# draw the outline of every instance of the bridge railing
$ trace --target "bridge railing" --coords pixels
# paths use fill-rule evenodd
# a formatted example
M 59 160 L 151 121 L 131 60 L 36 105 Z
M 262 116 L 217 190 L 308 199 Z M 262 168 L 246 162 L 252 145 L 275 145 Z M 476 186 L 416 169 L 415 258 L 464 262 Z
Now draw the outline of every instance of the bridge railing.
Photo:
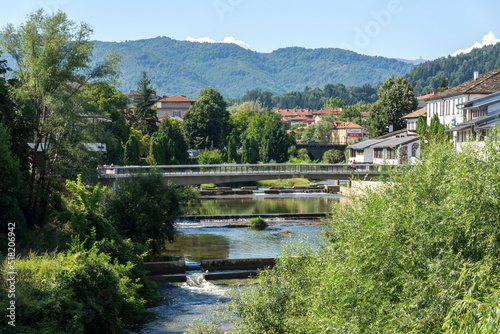
M 208 175 L 212 174 L 217 175 L 242 174 L 291 174 L 296 173 L 301 174 L 305 173 L 312 174 L 318 174 L 333 173 L 344 174 L 348 173 L 357 174 L 380 174 L 384 172 L 385 166 L 366 164 L 355 165 L 354 170 L 348 164 L 223 164 L 221 165 L 173 165 L 151 166 L 116 166 L 98 167 L 98 171 L 102 177 L 112 177 L 144 173 L 153 170 L 166 176 L 171 175 Z

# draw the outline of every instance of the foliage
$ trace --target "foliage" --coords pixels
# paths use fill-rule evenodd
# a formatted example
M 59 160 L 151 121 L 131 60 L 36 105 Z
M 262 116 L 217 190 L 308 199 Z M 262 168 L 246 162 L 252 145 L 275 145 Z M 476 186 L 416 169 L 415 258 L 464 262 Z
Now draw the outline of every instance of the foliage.
M 243 164 L 254 164 L 258 162 L 259 158 L 259 145 L 256 139 L 252 136 L 248 136 L 243 142 L 242 146 L 241 155 L 241 160 Z
M 447 77 L 442 76 L 439 83 L 438 89 L 442 92 L 448 88 L 448 82 L 446 78 Z
M 167 139 L 172 141 L 172 149 L 174 153 L 173 157 L 171 160 L 171 164 L 186 164 L 189 162 L 188 145 L 186 135 L 183 128 L 181 123 L 176 119 L 165 117 L 162 121 L 160 125 L 159 132 L 164 133 Z
M 334 123 L 337 119 L 333 113 L 329 113 L 321 116 L 321 120 L 308 126 L 302 133 L 301 142 L 315 141 L 325 143 L 332 143 L 332 131 Z
M 331 107 L 332 108 L 343 108 L 347 105 L 338 97 L 330 97 L 325 104 L 324 107 L 327 108 Z
M 15 231 L 22 231 L 25 220 L 21 209 L 24 203 L 24 193 L 23 188 L 25 181 L 20 170 L 20 165 L 18 159 L 11 154 L 10 136 L 7 128 L 4 124 L 0 122 L 0 208 L 0 245 L 4 246 L 8 230 L 8 223 L 15 223 L 17 227 Z M 3 247 L 4 250 L 8 248 Z
M 139 294 L 140 285 L 128 277 L 134 265 L 130 263 L 125 265 L 112 262 L 110 256 L 100 252 L 96 247 L 86 250 L 80 245 L 74 243 L 72 249 L 66 253 L 55 253 L 39 255 L 31 254 L 24 258 L 16 259 L 16 333 L 119 333 L 123 326 L 123 319 L 134 321 L 146 302 Z M 5 261 L 1 273 L 1 291 L 0 303 L 5 310 L 9 302 L 7 297 L 9 270 Z M 2 332 L 10 327 L 7 323 L 8 318 L 4 317 L 0 324 Z
M 402 76 L 394 78 L 390 77 L 384 83 L 378 90 L 379 101 L 378 102 L 379 112 L 384 114 L 387 129 L 391 124 L 393 127 L 393 131 L 396 131 L 405 128 L 405 122 L 402 117 L 417 109 L 418 104 L 412 87 Z
M 28 204 L 31 214 L 30 222 L 43 224 L 45 205 L 49 190 L 48 179 L 52 175 L 74 175 L 79 171 L 87 172 L 95 168 L 91 164 L 91 154 L 82 143 L 87 142 L 96 142 L 94 127 L 83 120 L 84 112 L 80 103 L 79 90 L 86 80 L 113 79 L 117 76 L 116 66 L 118 59 L 113 53 L 104 57 L 104 61 L 91 68 L 90 64 L 94 43 L 89 40 L 91 29 L 85 24 L 76 25 L 62 12 L 46 15 L 41 9 L 28 16 L 28 21 L 16 28 L 10 23 L 1 33 L 0 45 L 14 60 L 16 67 L 15 78 L 17 83 L 10 88 L 11 99 L 15 102 L 19 112 L 26 118 L 25 130 L 34 134 L 34 148 L 30 155 L 35 163 L 35 153 L 42 158 L 40 164 L 34 164 L 30 179 Z M 38 179 L 35 185 L 36 175 Z
M 222 153 L 219 150 L 215 149 L 209 150 L 207 149 L 205 150 L 199 154 L 198 159 L 198 164 L 202 165 L 213 164 L 222 164 L 224 161 Z
M 125 144 L 124 154 L 124 158 L 123 160 L 125 165 L 137 165 L 139 164 L 140 154 L 140 146 L 138 138 L 135 135 L 131 134 L 128 140 Z
M 148 161 L 156 165 L 164 165 L 173 164 L 175 161 L 175 147 L 173 141 L 166 136 L 164 132 L 158 131 L 153 134 L 150 141 L 150 153 L 148 157 Z
M 364 190 L 357 200 L 335 207 L 331 214 L 332 227 L 326 230 L 324 244 L 314 249 L 297 247 L 282 256 L 273 270 L 260 274 L 260 285 L 244 291 L 234 301 L 234 310 L 239 319 L 236 323 L 236 333 L 318 333 L 332 332 L 365 333 L 438 333 L 444 328 L 448 333 L 493 331 L 497 326 L 500 239 L 498 189 L 498 179 L 500 175 L 500 146 L 496 134 L 487 140 L 484 151 L 477 153 L 472 148 L 458 154 L 448 145 L 436 142 L 423 152 L 424 156 L 420 164 L 397 170 L 377 188 Z
M 123 56 L 122 64 L 127 70 L 123 75 L 120 91 L 128 91 L 134 88 L 137 79 L 143 70 L 150 73 L 153 82 L 159 91 L 169 95 L 182 94 L 194 97 L 201 88 L 208 86 L 217 87 L 224 96 L 239 97 L 249 92 L 249 98 L 254 101 L 259 99 L 261 106 L 271 108 L 269 104 L 270 92 L 277 94 L 304 89 L 306 87 L 322 87 L 327 84 L 342 82 L 348 86 L 375 85 L 392 75 L 403 75 L 411 69 L 413 65 L 388 58 L 367 56 L 344 50 L 332 48 L 326 49 L 309 49 L 297 47 L 284 48 L 268 53 L 260 53 L 245 49 L 233 44 L 215 43 L 196 43 L 174 40 L 166 37 L 121 42 L 96 42 L 95 60 L 100 59 L 100 55 L 111 49 Z M 363 100 L 369 102 L 360 86 L 349 92 Z M 331 95 L 320 101 L 315 101 L 305 98 L 303 102 L 313 104 L 315 108 L 322 106 Z M 299 105 L 283 106 L 287 102 L 283 99 L 280 106 L 275 103 L 272 107 L 293 108 Z M 344 96 L 339 96 L 345 103 L 352 104 L 359 102 L 349 100 Z
M 252 119 L 246 132 L 247 137 L 246 140 L 252 137 L 257 144 L 258 142 L 258 159 L 263 162 L 267 163 L 272 160 L 280 163 L 288 160 L 288 149 L 293 143 L 291 137 L 287 135 L 284 123 L 282 122 L 279 114 L 274 112 L 268 112 L 256 114 Z M 248 145 L 252 143 L 248 142 L 246 147 L 244 141 L 243 145 L 244 153 L 246 155 L 252 153 L 253 150 Z M 249 157 L 244 158 L 248 161 Z
M 268 224 L 263 218 L 259 216 L 259 217 L 248 218 L 248 222 L 250 226 L 250 227 L 256 229 L 261 230 L 265 229 L 268 225 Z
M 195 103 L 185 114 L 183 120 L 183 126 L 187 135 L 190 147 L 205 149 L 213 146 L 222 150 L 226 143 L 226 138 L 230 131 L 229 114 L 226 108 L 226 103 L 220 93 L 212 87 L 206 87 L 201 90 Z
M 174 226 L 174 222 L 176 218 L 181 212 L 181 203 L 185 198 L 184 194 L 175 185 L 171 183 L 164 185 L 160 174 L 146 174 L 122 181 L 120 187 L 113 192 L 107 202 L 106 213 L 106 217 L 109 217 L 117 231 L 125 238 L 130 238 L 133 242 L 142 243 L 146 243 L 149 239 L 153 239 L 152 246 L 154 252 L 158 253 L 164 244 L 165 240 L 173 241 L 176 234 Z
M 445 133 L 446 127 L 440 123 L 439 117 L 436 113 L 432 118 L 429 127 L 427 124 L 426 118 L 422 116 L 418 118 L 417 125 L 417 133 L 421 138 L 421 140 L 423 147 L 426 147 L 428 142 L 440 142 L 445 143 L 450 142 L 451 138 L 450 134 Z
M 345 157 L 344 152 L 340 150 L 333 149 L 325 152 L 322 157 L 322 160 L 324 163 L 333 164 L 345 162 Z
M 486 73 L 496 68 L 500 67 L 500 45 L 496 44 L 474 49 L 470 52 L 452 56 L 443 57 L 420 64 L 415 67 L 404 76 L 412 85 L 416 94 L 421 94 L 439 88 L 441 80 L 444 76 L 448 81 L 447 86 L 456 86 L 466 81 L 473 79 L 473 74 L 475 70 L 482 74 Z
M 146 72 L 143 72 L 141 77 L 138 82 L 137 91 L 133 98 L 133 100 L 135 111 L 130 114 L 130 120 L 134 128 L 135 128 L 141 131 L 143 135 L 149 134 L 150 136 L 158 130 L 157 124 L 157 116 L 156 111 L 153 107 L 157 101 L 155 97 L 155 90 L 151 83 L 151 79 L 147 76 Z

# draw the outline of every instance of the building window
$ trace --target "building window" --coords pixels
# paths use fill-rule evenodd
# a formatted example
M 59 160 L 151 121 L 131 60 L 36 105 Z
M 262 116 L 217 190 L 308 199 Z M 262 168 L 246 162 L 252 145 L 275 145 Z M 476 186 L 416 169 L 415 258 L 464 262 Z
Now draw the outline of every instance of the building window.
M 364 154 L 364 150 L 356 150 L 356 155 L 359 156 L 363 156 Z
M 181 111 L 173 111 L 173 117 L 178 118 L 180 118 L 182 114 Z
M 350 158 L 355 158 L 356 156 L 356 150 L 354 149 L 350 149 Z
M 374 158 L 377 159 L 383 159 L 383 149 L 381 148 L 375 148 L 374 151 Z
M 386 151 L 386 158 L 389 159 L 396 159 L 396 154 L 395 150 L 391 148 L 387 148 Z

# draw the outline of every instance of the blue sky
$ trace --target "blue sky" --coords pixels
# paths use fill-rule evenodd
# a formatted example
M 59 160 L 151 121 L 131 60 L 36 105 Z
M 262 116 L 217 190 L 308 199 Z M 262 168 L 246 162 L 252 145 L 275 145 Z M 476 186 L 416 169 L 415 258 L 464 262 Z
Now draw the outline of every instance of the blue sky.
M 73 21 L 89 23 L 94 30 L 93 39 L 105 41 L 122 41 L 165 36 L 180 40 L 201 40 L 234 42 L 258 52 L 270 52 L 281 47 L 298 46 L 309 48 L 342 48 L 369 55 L 409 59 L 433 59 L 478 45 L 500 42 L 500 1 L 463 0 L 447 1 L 383 0 L 358 0 L 342 1 L 310 0 L 306 1 L 292 0 L 146 0 L 139 1 L 81 0 L 0 0 L 0 28 L 9 23 L 18 25 L 25 21 L 28 14 L 41 7 L 49 11 L 62 9 Z

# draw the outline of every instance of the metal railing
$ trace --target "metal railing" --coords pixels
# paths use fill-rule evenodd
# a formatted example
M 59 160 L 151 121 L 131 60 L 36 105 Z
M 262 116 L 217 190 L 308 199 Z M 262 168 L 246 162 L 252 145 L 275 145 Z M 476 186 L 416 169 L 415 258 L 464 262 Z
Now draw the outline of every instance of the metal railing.
M 220 165 L 173 165 L 151 166 L 116 166 L 98 167 L 98 171 L 103 178 L 112 177 L 128 176 L 143 173 L 150 171 L 155 171 L 167 177 L 183 176 L 216 175 L 264 175 L 271 174 L 275 175 L 306 174 L 354 174 L 384 174 L 387 166 L 367 164 L 363 164 L 357 165 L 353 168 L 346 164 L 222 164 Z

